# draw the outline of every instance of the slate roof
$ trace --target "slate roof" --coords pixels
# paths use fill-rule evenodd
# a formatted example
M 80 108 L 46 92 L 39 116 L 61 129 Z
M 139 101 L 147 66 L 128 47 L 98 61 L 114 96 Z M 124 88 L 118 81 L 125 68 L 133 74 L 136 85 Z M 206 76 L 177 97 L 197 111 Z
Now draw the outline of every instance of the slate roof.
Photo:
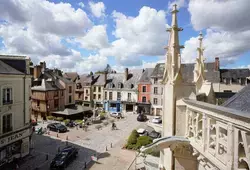
M 142 69 L 136 69 L 134 70 L 129 70 L 128 80 L 125 80 L 125 74 L 123 73 L 108 74 L 107 79 L 107 83 L 105 87 L 107 89 L 118 89 L 118 84 L 121 83 L 122 87 L 121 89 L 133 90 L 137 89 L 137 84 L 142 74 Z M 110 88 L 110 84 L 112 84 L 112 88 Z
M 164 73 L 165 65 L 164 63 L 160 63 L 156 64 L 156 65 L 151 75 L 152 78 L 162 78 Z
M 54 79 L 53 80 L 57 78 L 64 82 L 64 83 L 68 84 L 72 84 L 74 82 L 72 81 L 67 79 L 67 78 L 60 76 L 52 70 L 50 69 L 46 69 L 42 75 L 42 77 L 46 79 L 50 78 Z
M 19 75 L 23 75 L 25 74 L 21 72 L 14 68 L 2 61 L 1 60 L 0 58 L 0 74 L 10 74 Z
M 246 68 L 247 69 L 243 68 L 245 69 L 220 69 L 220 76 L 222 80 L 225 78 L 231 78 L 236 81 L 237 81 L 238 78 L 245 78 L 250 76 L 250 70 Z
M 44 79 L 43 78 L 40 86 L 35 86 L 31 88 L 31 90 L 40 91 L 54 91 L 59 89 L 56 85 L 52 85 L 52 82 L 49 82 Z
M 182 77 L 184 82 L 188 82 L 189 83 L 193 82 L 194 78 L 194 73 L 193 73 L 195 66 L 195 64 L 193 63 L 184 63 L 186 64 L 181 64 L 181 71 Z M 218 83 L 220 82 L 220 78 L 219 73 L 218 71 L 214 71 L 214 63 L 205 63 L 205 70 L 207 70 L 205 73 L 206 80 L 210 81 L 208 82 Z M 164 63 L 158 63 L 155 68 L 151 76 L 153 78 L 162 78 L 164 73 L 165 65 Z
M 2 59 L 0 55 L 0 60 L 11 67 L 25 74 L 27 74 L 26 69 L 26 61 L 24 56 L 2 56 Z
M 106 83 L 105 79 L 105 75 L 103 74 L 98 74 L 100 75 L 95 75 L 97 76 L 96 80 L 93 85 L 104 86 Z
M 250 112 L 250 84 L 249 84 L 233 96 L 226 101 L 226 102 L 221 105 L 228 108 L 230 108 L 235 109 L 241 111 Z
M 150 77 L 154 70 L 154 68 L 146 68 L 144 72 L 143 72 L 141 77 L 138 82 L 139 83 L 149 83 L 150 84 L 151 83 L 150 78 Z
M 78 76 L 77 72 L 67 72 L 65 73 L 64 73 L 63 77 L 71 79 L 73 81 L 75 81 L 76 80 Z
M 84 74 L 80 76 L 80 81 L 82 86 L 89 86 L 95 83 L 99 75 L 92 75 L 94 76 L 90 75 Z

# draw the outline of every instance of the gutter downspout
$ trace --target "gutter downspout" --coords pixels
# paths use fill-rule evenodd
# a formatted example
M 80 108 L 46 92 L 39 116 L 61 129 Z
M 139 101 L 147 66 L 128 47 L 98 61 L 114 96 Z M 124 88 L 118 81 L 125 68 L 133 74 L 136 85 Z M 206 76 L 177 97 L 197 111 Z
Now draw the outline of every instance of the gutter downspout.
M 24 112 L 23 110 L 24 114 L 24 127 L 26 123 L 26 95 L 25 97 L 26 93 L 26 87 L 25 83 L 26 77 L 26 73 L 23 78 L 23 83 L 24 91 L 23 89 L 24 93 Z

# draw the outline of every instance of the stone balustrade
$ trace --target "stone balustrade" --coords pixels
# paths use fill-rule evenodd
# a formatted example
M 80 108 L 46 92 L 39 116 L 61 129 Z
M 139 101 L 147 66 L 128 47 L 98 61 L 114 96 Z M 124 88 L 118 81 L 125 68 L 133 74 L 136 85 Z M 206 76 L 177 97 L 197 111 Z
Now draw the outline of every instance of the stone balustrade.
M 193 147 L 193 155 L 196 156 L 199 164 L 199 169 L 206 169 L 235 170 L 250 169 L 250 113 L 241 112 L 236 110 L 214 105 L 206 103 L 188 99 L 183 100 L 186 104 L 186 132 L 185 136 L 190 140 L 190 143 Z

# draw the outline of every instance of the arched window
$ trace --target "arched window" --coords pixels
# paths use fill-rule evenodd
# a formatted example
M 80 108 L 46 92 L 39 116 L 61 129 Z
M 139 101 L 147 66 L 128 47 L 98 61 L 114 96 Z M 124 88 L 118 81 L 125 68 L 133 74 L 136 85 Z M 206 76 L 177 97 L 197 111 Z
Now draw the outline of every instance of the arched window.
M 147 100 L 145 96 L 142 97 L 142 102 L 145 103 L 146 103 Z

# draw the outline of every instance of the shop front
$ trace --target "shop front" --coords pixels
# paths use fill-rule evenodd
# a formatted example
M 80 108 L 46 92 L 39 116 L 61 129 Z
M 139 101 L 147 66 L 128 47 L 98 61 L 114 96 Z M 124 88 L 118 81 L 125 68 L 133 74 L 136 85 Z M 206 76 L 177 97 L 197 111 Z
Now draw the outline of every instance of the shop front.
M 138 108 L 137 111 L 138 115 L 140 113 L 142 113 L 150 115 L 151 113 L 151 104 L 149 103 L 137 103 Z
M 0 142 L 0 166 L 6 163 L 10 162 L 15 158 L 20 158 L 25 156 L 29 154 L 30 143 L 30 139 L 31 133 L 32 132 L 30 127 L 26 127 L 28 128 L 18 131 L 17 131 L 6 136 L 1 137 Z

